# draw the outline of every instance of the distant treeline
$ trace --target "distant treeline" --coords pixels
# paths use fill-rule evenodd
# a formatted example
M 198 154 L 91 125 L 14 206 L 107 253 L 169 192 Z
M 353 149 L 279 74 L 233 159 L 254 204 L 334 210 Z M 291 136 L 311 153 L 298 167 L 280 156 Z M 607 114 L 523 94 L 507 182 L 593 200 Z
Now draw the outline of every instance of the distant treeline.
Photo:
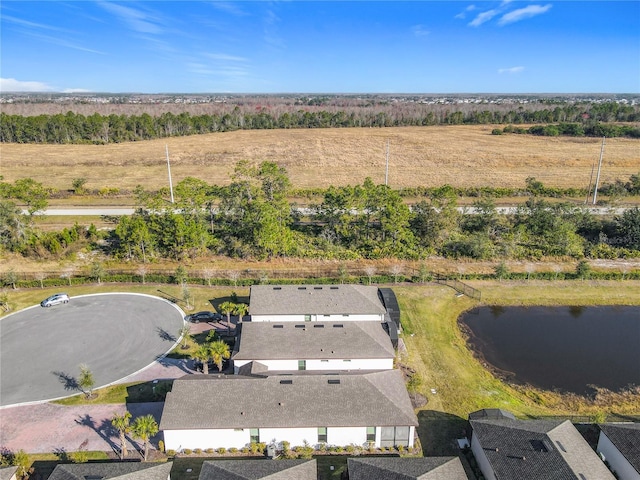
M 501 129 L 494 129 L 491 134 L 500 135 L 504 133 L 527 134 L 542 136 L 567 136 L 580 137 L 584 136 L 597 137 L 609 137 L 607 138 L 621 137 L 640 138 L 640 128 L 628 125 L 607 124 L 598 122 L 590 122 L 585 124 L 577 123 L 563 123 L 547 125 L 537 125 L 527 128 L 522 128 L 509 125 Z
M 177 114 L 168 112 L 153 116 L 146 113 L 135 115 L 102 114 L 96 113 L 87 116 L 75 113 L 31 116 L 0 114 L 0 141 L 5 143 L 100 144 L 147 140 L 159 138 L 239 130 L 266 129 L 380 127 L 447 125 L 503 124 L 543 124 L 578 125 L 574 128 L 585 135 L 604 136 L 640 136 L 637 128 L 602 124 L 610 122 L 640 122 L 640 107 L 610 102 L 577 105 L 572 103 L 542 108 L 538 105 L 520 106 L 514 109 L 499 108 L 488 105 L 399 105 L 320 110 L 297 106 L 247 109 L 236 106 L 225 113 L 192 114 L 185 112 Z M 547 125 L 539 130 L 521 133 L 550 134 L 561 128 L 556 125 Z

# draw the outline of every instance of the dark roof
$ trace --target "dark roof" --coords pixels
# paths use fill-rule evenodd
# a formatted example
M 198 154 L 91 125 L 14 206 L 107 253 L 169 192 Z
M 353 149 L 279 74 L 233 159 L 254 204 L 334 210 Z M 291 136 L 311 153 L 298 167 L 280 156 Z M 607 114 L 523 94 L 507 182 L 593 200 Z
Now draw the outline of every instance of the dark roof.
M 174 381 L 172 391 L 167 395 L 160 424 L 162 430 L 208 429 L 225 428 L 290 428 L 321 426 L 333 427 L 342 426 L 417 426 L 418 422 L 405 387 L 401 372 L 397 370 L 387 370 L 361 375 L 296 375 L 263 377 L 188 375 Z
M 510 412 L 506 410 L 494 408 L 484 409 L 473 412 L 469 414 L 469 420 L 493 419 L 494 420 L 502 419 L 506 418 L 515 420 L 515 416 Z
M 639 474 L 640 472 L 640 423 L 621 423 L 615 424 L 610 423 L 600 425 L 601 430 L 607 436 L 611 442 Z
M 239 351 L 232 357 L 237 360 L 310 359 L 324 359 L 395 358 L 395 353 L 389 337 L 380 322 L 352 321 L 348 322 L 252 322 L 243 324 L 239 345 Z
M 351 285 L 255 285 L 251 286 L 249 315 L 301 315 L 306 314 L 329 315 L 351 314 L 356 315 L 374 314 L 379 315 L 386 311 L 378 295 L 378 288 L 373 286 Z
M 414 458 L 386 457 L 363 457 L 348 459 L 349 480 L 466 480 L 468 479 L 459 457 L 436 457 Z
M 89 479 L 94 480 L 167 480 L 173 464 L 170 462 L 162 463 L 118 462 L 113 462 L 109 463 L 62 464 L 57 465 L 48 480 L 85 480 Z
M 400 326 L 400 308 L 394 291 L 390 288 L 379 288 L 379 292 L 383 300 L 384 305 L 391 319 L 395 322 L 396 326 Z
M 257 480 L 261 479 L 276 480 L 317 480 L 317 467 L 316 460 L 265 460 L 231 460 L 209 461 L 204 462 L 200 473 L 199 480 Z
M 615 479 L 608 469 L 575 428 L 569 421 L 519 420 L 505 418 L 499 419 L 470 420 L 473 433 L 483 450 L 497 478 L 504 480 L 536 479 L 555 480 L 596 480 Z

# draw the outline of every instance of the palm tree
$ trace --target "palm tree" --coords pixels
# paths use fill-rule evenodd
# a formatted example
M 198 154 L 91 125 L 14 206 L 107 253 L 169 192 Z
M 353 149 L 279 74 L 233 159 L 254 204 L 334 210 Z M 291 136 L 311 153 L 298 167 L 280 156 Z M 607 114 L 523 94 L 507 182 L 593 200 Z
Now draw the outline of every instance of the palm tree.
M 127 455 L 126 434 L 130 433 L 131 429 L 130 423 L 131 413 L 127 411 L 121 415 L 115 415 L 111 421 L 112 425 L 119 433 L 121 445 L 120 455 L 120 459 L 123 460 Z
M 132 429 L 133 435 L 137 438 L 143 440 L 144 444 L 144 461 L 147 461 L 150 438 L 157 434 L 159 430 L 158 424 L 152 415 L 148 414 L 149 415 L 138 417 L 133 421 Z
M 209 346 L 209 352 L 211 357 L 216 364 L 217 367 L 220 372 L 222 371 L 223 360 L 230 358 L 230 352 L 229 345 L 222 340 L 212 342 Z
M 187 349 L 187 344 L 190 337 L 191 337 L 190 332 L 190 326 L 186 324 L 185 324 L 180 328 L 179 333 L 179 337 L 182 337 L 182 349 Z
M 210 347 L 209 343 L 198 346 L 198 347 L 191 355 L 192 358 L 203 363 L 203 374 L 208 374 L 208 361 L 211 356 Z
M 242 323 L 242 320 L 243 316 L 247 314 L 249 310 L 249 306 L 248 305 L 243 303 L 240 303 L 235 306 L 233 313 L 239 317 L 238 319 L 238 323 Z
M 227 323 L 228 331 L 230 331 L 231 320 L 230 319 L 231 315 L 234 311 L 236 307 L 236 304 L 232 302 L 228 301 L 221 303 L 219 307 L 221 313 L 227 315 Z

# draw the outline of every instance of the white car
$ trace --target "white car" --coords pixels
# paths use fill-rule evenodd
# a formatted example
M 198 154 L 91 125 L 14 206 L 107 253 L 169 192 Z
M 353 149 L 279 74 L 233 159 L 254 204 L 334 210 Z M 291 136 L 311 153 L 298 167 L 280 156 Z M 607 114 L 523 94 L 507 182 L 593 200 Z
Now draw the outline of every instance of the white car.
M 55 305 L 61 304 L 65 304 L 69 302 L 69 296 L 65 293 L 59 293 L 51 296 L 42 301 L 40 304 L 43 307 L 49 307 Z

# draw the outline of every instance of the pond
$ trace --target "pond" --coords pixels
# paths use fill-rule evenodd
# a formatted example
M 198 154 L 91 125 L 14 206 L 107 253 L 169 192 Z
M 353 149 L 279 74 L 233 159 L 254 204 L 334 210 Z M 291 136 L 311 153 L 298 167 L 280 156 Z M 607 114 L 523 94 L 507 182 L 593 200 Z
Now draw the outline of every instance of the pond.
M 595 391 L 589 385 L 594 385 L 618 392 L 631 385 L 640 385 L 640 307 L 634 306 L 564 307 L 509 307 L 491 306 L 478 308 L 463 314 L 459 319 L 461 327 L 469 336 L 468 344 L 481 359 L 500 376 L 513 383 L 529 384 L 541 389 L 566 391 L 581 394 L 590 394 Z

